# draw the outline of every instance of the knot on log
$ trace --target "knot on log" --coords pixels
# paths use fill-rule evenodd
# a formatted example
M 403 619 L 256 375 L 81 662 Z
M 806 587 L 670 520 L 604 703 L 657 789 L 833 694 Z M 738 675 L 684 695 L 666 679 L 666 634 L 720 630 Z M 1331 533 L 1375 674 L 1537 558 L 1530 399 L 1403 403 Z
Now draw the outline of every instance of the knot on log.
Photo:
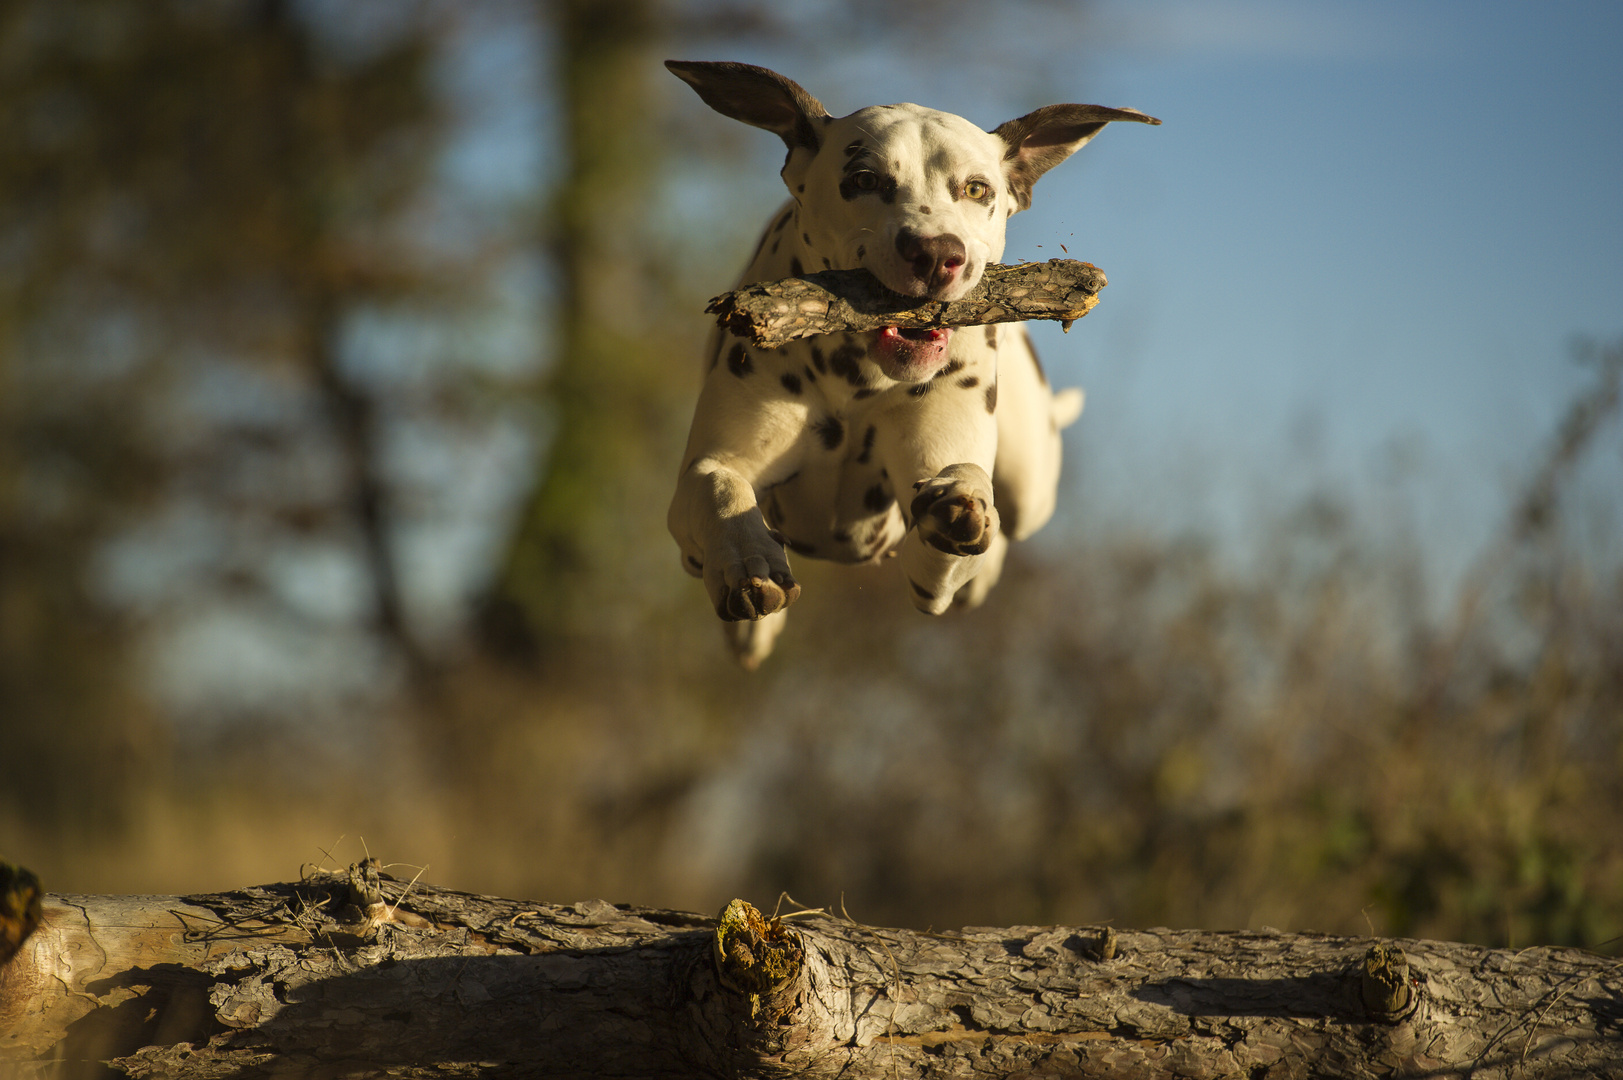
M 1416 997 L 1410 984 L 1408 960 L 1402 949 L 1395 944 L 1377 943 L 1370 948 L 1363 959 L 1360 976 L 1360 991 L 1363 1004 L 1371 1018 L 1385 1022 L 1396 1022 L 1412 1011 Z
M 340 924 L 356 929 L 363 936 L 372 934 L 390 916 L 384 893 L 379 861 L 372 856 L 349 866 L 345 885 L 334 889 L 334 898 L 340 900 L 334 916 Z
M 805 946 L 799 935 L 776 918 L 768 920 L 752 905 L 742 899 L 733 899 L 720 912 L 714 939 L 714 955 L 718 979 L 728 988 L 748 995 L 753 1019 L 774 993 L 790 984 L 800 972 L 805 956 Z

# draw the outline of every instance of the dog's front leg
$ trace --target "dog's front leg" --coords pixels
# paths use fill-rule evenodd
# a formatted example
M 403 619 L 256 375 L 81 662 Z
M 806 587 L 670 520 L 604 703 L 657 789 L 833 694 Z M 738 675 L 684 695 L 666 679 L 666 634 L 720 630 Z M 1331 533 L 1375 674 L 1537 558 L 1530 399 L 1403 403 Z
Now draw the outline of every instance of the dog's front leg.
M 995 426 L 988 420 L 939 411 L 920 417 L 921 423 L 905 425 L 885 449 L 884 459 L 910 527 L 900 549 L 900 562 L 907 578 L 912 602 L 920 610 L 935 615 L 947 610 L 960 589 L 974 579 L 1000 531 L 990 474 L 997 443 Z
M 767 528 L 757 504 L 753 483 L 737 469 L 709 456 L 695 461 L 680 477 L 667 522 L 682 549 L 685 568 L 702 578 L 719 617 L 731 621 L 760 619 L 789 606 L 801 591 L 790 570 L 782 542 Z
M 756 398 L 732 376 L 724 372 L 707 380 L 701 395 L 676 492 L 668 513 L 668 527 L 681 549 L 684 569 L 702 579 L 718 615 L 728 621 L 758 620 L 788 607 L 801 591 L 791 572 L 781 539 L 767 527 L 757 503 L 757 488 L 795 470 L 796 442 L 804 426 L 804 407 L 788 401 Z

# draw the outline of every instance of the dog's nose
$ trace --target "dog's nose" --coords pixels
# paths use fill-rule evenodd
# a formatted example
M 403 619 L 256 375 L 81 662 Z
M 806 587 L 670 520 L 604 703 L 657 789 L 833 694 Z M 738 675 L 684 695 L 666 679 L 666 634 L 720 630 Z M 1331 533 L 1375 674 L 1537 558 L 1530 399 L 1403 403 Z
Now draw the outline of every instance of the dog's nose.
M 932 289 L 941 289 L 951 284 L 966 262 L 967 250 L 962 240 L 952 233 L 926 237 L 904 229 L 896 237 L 896 250 L 911 266 L 913 274 Z

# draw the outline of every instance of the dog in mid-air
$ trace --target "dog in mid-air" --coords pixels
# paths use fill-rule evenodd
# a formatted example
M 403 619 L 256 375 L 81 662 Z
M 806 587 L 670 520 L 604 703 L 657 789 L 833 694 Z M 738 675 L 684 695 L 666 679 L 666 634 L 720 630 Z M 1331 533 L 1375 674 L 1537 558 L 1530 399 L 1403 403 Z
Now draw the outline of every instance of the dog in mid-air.
M 898 555 L 914 607 L 931 614 L 980 603 L 997 580 L 1009 541 L 1026 538 L 1048 521 L 1054 509 L 1061 463 L 1061 430 L 1081 413 L 1080 390 L 1051 391 L 1022 325 L 823 334 L 764 350 L 717 331 L 668 518 L 686 570 L 702 579 L 739 661 L 752 669 L 768 654 L 799 591 L 785 551 L 855 565 Z M 1079 104 L 1049 105 L 987 131 L 958 116 L 909 104 L 868 107 L 838 119 L 798 84 L 768 69 L 740 63 L 670 61 L 666 65 L 717 112 L 779 135 L 789 150 L 781 174 L 791 198 L 770 221 L 738 286 L 825 270 L 864 268 L 897 294 L 936 302 L 960 299 L 1002 255 L 1007 217 L 1029 206 L 1034 183 L 1113 121 L 1161 122 L 1138 111 Z

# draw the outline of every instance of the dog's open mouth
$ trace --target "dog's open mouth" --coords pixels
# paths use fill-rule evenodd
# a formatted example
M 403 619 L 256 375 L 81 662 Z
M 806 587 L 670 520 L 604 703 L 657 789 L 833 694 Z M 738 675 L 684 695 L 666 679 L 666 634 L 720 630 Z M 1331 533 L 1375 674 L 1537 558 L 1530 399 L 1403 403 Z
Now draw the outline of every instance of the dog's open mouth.
M 876 360 L 887 375 L 900 381 L 919 381 L 929 377 L 945 363 L 952 328 L 907 329 L 887 327 L 877 332 Z

